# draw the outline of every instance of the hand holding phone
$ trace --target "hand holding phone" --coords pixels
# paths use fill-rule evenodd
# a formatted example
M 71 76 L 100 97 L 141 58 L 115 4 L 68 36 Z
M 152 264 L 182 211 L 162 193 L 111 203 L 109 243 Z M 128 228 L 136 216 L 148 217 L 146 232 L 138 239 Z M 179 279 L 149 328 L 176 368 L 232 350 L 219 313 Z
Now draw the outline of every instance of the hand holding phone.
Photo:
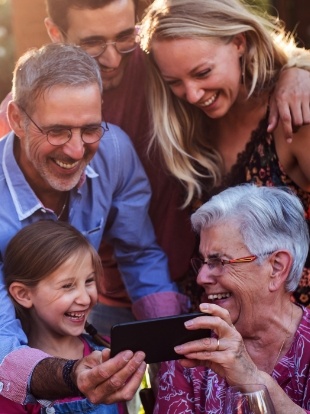
M 142 351 L 146 354 L 145 363 L 155 363 L 163 361 L 174 360 L 182 358 L 182 355 L 178 354 L 174 351 L 174 347 L 190 341 L 210 337 L 211 333 L 210 329 L 187 330 L 184 325 L 184 322 L 199 316 L 204 316 L 207 314 L 198 312 L 175 316 L 144 320 L 142 321 L 131 322 L 114 325 L 111 330 L 111 358 L 123 350 L 130 350 L 134 352 L 138 351 Z

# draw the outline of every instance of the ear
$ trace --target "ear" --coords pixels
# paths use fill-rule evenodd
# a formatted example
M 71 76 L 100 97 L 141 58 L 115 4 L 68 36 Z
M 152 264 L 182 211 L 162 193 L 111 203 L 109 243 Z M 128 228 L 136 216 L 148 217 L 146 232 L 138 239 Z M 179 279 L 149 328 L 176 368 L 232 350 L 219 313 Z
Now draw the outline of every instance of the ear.
M 272 271 L 270 276 L 269 287 L 269 291 L 275 291 L 285 284 L 286 280 L 291 269 L 293 259 L 291 255 L 288 251 L 282 250 L 284 251 L 278 251 L 274 252 L 270 258 L 270 263 L 272 267 Z
M 19 138 L 23 138 L 25 134 L 25 129 L 23 117 L 20 109 L 17 104 L 13 101 L 10 101 L 8 105 L 7 111 L 7 115 L 9 122 L 11 128 L 14 132 Z
M 64 41 L 64 37 L 61 31 L 55 23 L 48 17 L 44 19 L 44 23 L 48 34 L 50 38 L 53 43 L 63 43 Z
M 26 308 L 31 308 L 33 304 L 32 301 L 32 297 L 30 288 L 19 282 L 13 282 L 9 287 L 9 292 L 16 302 L 20 304 L 22 306 Z
M 238 54 L 239 52 L 239 57 L 243 56 L 245 52 L 246 48 L 246 38 L 244 33 L 240 33 L 236 35 L 235 35 L 232 41 L 233 43 L 237 48 Z

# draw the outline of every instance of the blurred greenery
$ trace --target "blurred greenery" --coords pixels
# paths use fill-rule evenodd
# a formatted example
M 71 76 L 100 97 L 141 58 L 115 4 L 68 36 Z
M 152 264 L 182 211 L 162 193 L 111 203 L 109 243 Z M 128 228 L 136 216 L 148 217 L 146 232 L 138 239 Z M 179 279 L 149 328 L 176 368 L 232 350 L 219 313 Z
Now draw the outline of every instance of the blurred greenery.
M 10 1 L 6 0 L 0 0 L 0 102 L 4 98 L 11 88 L 12 73 L 14 65 L 14 44 L 11 25 L 11 18 L 10 20 L 11 12 L 11 7 Z

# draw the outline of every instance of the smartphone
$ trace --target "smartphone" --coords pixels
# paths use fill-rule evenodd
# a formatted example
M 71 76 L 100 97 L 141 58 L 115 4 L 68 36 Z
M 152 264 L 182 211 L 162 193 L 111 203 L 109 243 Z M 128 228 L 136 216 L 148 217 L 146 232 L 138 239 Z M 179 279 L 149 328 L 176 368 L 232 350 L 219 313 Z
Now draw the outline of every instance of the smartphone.
M 204 316 L 207 314 L 198 312 L 168 317 L 162 317 L 154 319 L 117 324 L 112 327 L 111 332 L 111 358 L 123 350 L 130 350 L 134 352 L 138 351 L 142 351 L 146 354 L 145 363 L 155 363 L 163 361 L 174 360 L 182 358 L 182 355 L 177 354 L 174 350 L 175 346 L 191 341 L 203 338 L 210 337 L 211 333 L 210 329 L 187 330 L 184 325 L 184 322 L 199 316 Z

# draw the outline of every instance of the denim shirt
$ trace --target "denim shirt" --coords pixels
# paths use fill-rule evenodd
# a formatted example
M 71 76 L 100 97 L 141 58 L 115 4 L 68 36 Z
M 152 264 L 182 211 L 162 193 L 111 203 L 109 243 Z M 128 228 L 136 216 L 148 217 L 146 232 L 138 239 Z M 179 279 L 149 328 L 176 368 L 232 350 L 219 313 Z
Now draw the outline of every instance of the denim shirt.
M 85 235 L 97 250 L 103 236 L 114 248 L 115 256 L 129 295 L 136 310 L 136 318 L 154 317 L 180 313 L 186 307 L 187 301 L 179 292 L 176 285 L 170 280 L 166 257 L 156 242 L 152 225 L 148 215 L 148 209 L 150 197 L 150 187 L 142 166 L 127 135 L 119 128 L 110 124 L 108 130 L 101 141 L 97 152 L 85 171 L 84 182 L 70 191 L 69 210 L 69 222 Z M 57 216 L 54 212 L 44 207 L 27 182 L 15 159 L 13 152 L 14 133 L 10 132 L 4 139 L 0 140 L 0 196 L 1 203 L 0 214 L 0 311 L 0 394 L 22 404 L 34 401 L 27 388 L 33 368 L 40 360 L 49 356 L 41 351 L 26 347 L 27 340 L 19 322 L 15 317 L 14 307 L 7 294 L 3 278 L 1 259 L 8 242 L 21 228 L 35 221 L 49 219 L 57 220 Z

